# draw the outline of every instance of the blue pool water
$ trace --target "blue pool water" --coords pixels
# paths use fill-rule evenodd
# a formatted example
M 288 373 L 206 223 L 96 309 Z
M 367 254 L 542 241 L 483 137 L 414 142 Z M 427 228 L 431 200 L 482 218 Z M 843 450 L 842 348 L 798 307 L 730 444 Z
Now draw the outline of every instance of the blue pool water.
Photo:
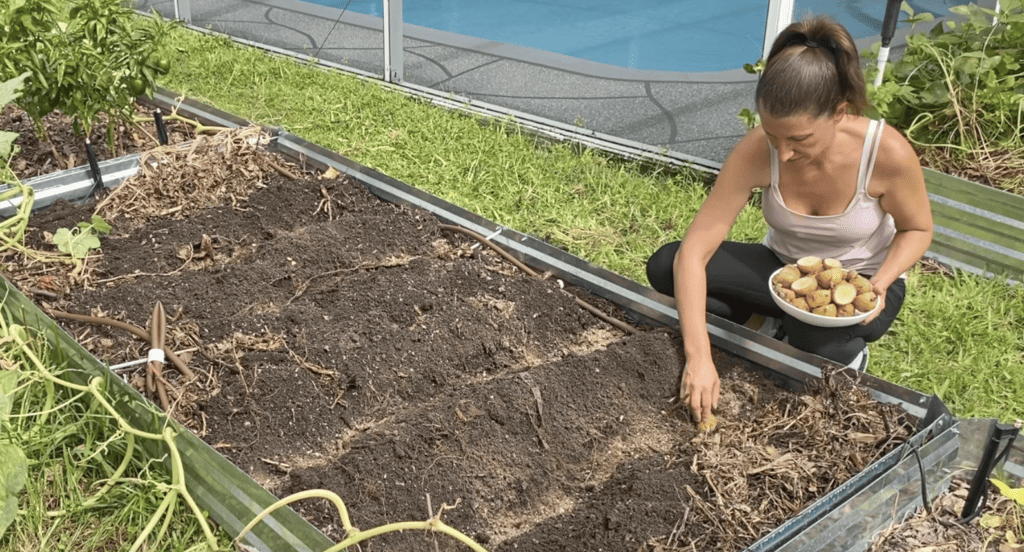
M 545 0 L 403 0 L 403 19 L 405 23 L 506 43 L 524 46 L 617 66 L 649 70 L 693 72 L 735 69 L 760 58 L 768 4 L 766 0 Z M 879 35 L 886 0 L 796 0 L 795 19 L 809 13 L 831 15 L 846 27 L 855 38 Z M 383 13 L 383 0 L 320 0 L 313 3 L 380 17 Z M 928 11 L 940 18 L 955 4 L 966 4 L 966 0 L 914 0 L 909 3 L 918 12 Z

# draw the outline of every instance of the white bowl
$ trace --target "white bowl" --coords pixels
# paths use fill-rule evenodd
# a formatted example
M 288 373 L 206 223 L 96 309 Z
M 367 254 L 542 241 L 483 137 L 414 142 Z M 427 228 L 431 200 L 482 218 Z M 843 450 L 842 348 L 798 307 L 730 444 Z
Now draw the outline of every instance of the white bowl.
M 797 308 L 780 297 L 775 292 L 773 288 L 772 282 L 774 278 L 782 269 L 780 268 L 771 275 L 768 283 L 770 295 L 778 306 L 786 313 L 803 322 L 820 327 L 843 327 L 858 324 L 870 316 L 871 312 L 863 313 L 858 310 L 854 316 L 844 317 L 830 317 L 811 313 Z M 874 310 L 878 309 L 881 304 L 879 301 Z

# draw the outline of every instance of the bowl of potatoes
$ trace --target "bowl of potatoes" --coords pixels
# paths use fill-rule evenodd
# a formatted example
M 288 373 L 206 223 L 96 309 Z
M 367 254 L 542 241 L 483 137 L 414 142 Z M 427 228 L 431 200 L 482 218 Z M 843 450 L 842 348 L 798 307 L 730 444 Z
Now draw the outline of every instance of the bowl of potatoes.
M 809 256 L 799 259 L 795 264 L 789 264 L 774 272 L 768 281 L 773 300 L 787 313 L 801 321 L 820 327 L 840 327 L 858 324 L 870 316 L 880 305 L 868 279 L 853 270 L 844 269 L 838 260 Z

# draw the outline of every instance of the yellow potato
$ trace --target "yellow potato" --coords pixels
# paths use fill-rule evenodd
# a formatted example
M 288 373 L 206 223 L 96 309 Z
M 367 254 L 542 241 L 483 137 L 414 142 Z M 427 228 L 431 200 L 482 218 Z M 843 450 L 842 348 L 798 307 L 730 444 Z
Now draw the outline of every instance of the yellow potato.
M 806 295 L 805 298 L 809 307 L 813 309 L 823 306 L 830 303 L 832 296 L 832 291 L 826 288 L 816 290 Z
M 849 282 L 855 286 L 858 295 L 862 294 L 869 291 L 872 291 L 872 286 L 869 280 L 862 276 L 858 276 Z
M 837 307 L 837 317 L 848 317 L 856 315 L 856 310 L 851 302 Z
M 802 275 L 796 265 L 787 265 L 773 277 L 773 283 L 778 284 L 784 287 L 788 287 L 795 281 L 801 277 Z
M 842 269 L 836 268 L 831 268 L 822 271 L 816 274 L 817 281 L 820 288 L 830 288 L 838 283 L 842 280 Z
M 805 276 L 792 283 L 790 289 L 795 292 L 799 296 L 803 296 L 818 289 L 818 285 L 814 276 Z
M 814 314 L 831 317 L 836 317 L 837 313 L 837 309 L 835 305 L 831 303 L 812 309 L 811 312 Z
M 835 269 L 842 269 L 842 263 L 835 259 L 827 258 L 822 260 L 824 270 Z
M 844 279 L 851 282 L 859 276 L 858 272 L 856 270 L 850 269 L 851 270 L 847 270 Z
M 850 304 L 858 294 L 855 286 L 848 282 L 842 282 L 837 284 L 832 288 L 831 299 L 838 306 L 842 306 Z
M 798 260 L 796 264 L 801 272 L 805 274 L 814 274 L 822 270 L 822 260 L 820 257 L 812 256 L 807 256 Z
M 875 293 L 871 291 L 867 291 L 867 292 L 857 295 L 854 299 L 852 303 L 856 310 L 863 312 L 870 312 L 877 306 L 877 297 Z
M 809 312 L 810 308 L 805 298 L 799 296 L 789 301 L 793 306 L 800 310 Z
M 779 286 L 775 286 L 774 290 L 778 296 L 787 301 L 789 301 L 796 297 L 796 293 L 790 289 Z

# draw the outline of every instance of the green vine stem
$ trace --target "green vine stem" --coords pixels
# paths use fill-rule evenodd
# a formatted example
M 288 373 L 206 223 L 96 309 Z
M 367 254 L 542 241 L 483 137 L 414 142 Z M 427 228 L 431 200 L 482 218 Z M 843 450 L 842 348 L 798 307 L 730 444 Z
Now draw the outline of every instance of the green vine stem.
M 88 385 L 81 385 L 66 381 L 50 373 L 29 346 L 27 340 L 22 334 L 21 327 L 11 326 L 9 334 L 46 381 L 72 390 L 89 393 L 117 423 L 119 428 L 129 437 L 138 437 L 165 442 L 170 453 L 172 482 L 168 492 L 161 504 L 133 545 L 129 552 L 136 552 L 146 545 L 146 539 L 164 515 L 170 516 L 173 510 L 172 506 L 180 494 L 195 514 L 210 548 L 217 549 L 217 541 L 204 515 L 187 489 L 184 478 L 184 469 L 180 453 L 174 441 L 177 435 L 171 427 L 164 427 L 162 433 L 152 433 L 139 430 L 131 426 L 113 407 L 106 399 L 100 389 L 104 379 L 98 376 L 91 379 Z M 127 454 L 118 470 L 107 482 L 103 492 L 118 481 L 131 456 Z M 167 521 L 158 534 L 158 539 L 166 533 Z M 134 440 L 129 440 L 129 451 L 134 447 Z M 156 542 L 150 542 L 148 547 L 156 548 Z
M 426 521 L 398 522 L 384 525 L 365 531 L 361 531 L 352 525 L 345 504 L 337 494 L 323 489 L 314 489 L 296 493 L 277 501 L 259 514 L 244 527 L 234 541 L 237 549 L 242 538 L 267 516 L 282 507 L 300 500 L 314 498 L 326 499 L 334 505 L 338 513 L 347 536 L 344 540 L 329 548 L 324 552 L 339 552 L 370 538 L 392 532 L 410 530 L 434 531 L 450 536 L 477 552 L 487 552 L 487 550 L 466 535 L 446 524 L 440 520 L 440 514 L 447 506 L 442 506 L 437 515 Z
M 227 127 L 205 125 L 199 121 L 182 116 L 177 113 L 181 98 L 179 98 L 179 104 L 172 107 L 172 112 L 162 117 L 164 121 L 176 121 L 184 123 L 194 127 L 194 131 L 198 134 L 208 133 L 213 134 L 226 130 L 231 130 Z M 132 119 L 134 123 L 151 122 L 155 122 L 155 117 L 136 117 Z
M 8 326 L 0 316 L 0 325 L 19 347 L 24 355 L 40 373 L 51 389 L 54 384 L 83 393 L 89 393 L 104 410 L 117 422 L 119 429 L 125 433 L 127 441 L 126 453 L 117 469 L 105 483 L 103 488 L 85 502 L 82 506 L 90 506 L 118 482 L 129 464 L 134 451 L 136 437 L 166 442 L 170 456 L 172 481 L 167 494 L 132 546 L 129 552 L 136 552 L 144 547 L 155 547 L 167 532 L 175 501 L 180 495 L 196 516 L 211 549 L 217 549 L 217 543 L 205 516 L 186 487 L 183 462 L 175 441 L 177 434 L 172 427 L 165 426 L 160 434 L 135 429 L 108 402 L 100 390 L 104 378 L 96 376 L 86 385 L 75 384 L 51 374 L 30 347 L 21 326 Z M 338 495 L 328 490 L 316 489 L 297 493 L 276 502 L 259 514 L 245 526 L 234 541 L 237 548 L 244 536 L 274 511 L 296 501 L 311 498 L 327 499 L 336 507 L 347 535 L 345 539 L 324 552 L 339 552 L 370 538 L 397 531 L 418 530 L 442 533 L 464 544 L 476 552 L 488 552 L 485 548 L 463 533 L 441 521 L 441 513 L 449 507 L 443 504 L 436 515 L 425 521 L 397 522 L 362 531 L 352 525 L 346 506 Z M 155 530 L 162 518 L 164 521 L 153 542 L 147 542 L 148 537 Z M 56 516 L 62 512 L 50 512 Z

